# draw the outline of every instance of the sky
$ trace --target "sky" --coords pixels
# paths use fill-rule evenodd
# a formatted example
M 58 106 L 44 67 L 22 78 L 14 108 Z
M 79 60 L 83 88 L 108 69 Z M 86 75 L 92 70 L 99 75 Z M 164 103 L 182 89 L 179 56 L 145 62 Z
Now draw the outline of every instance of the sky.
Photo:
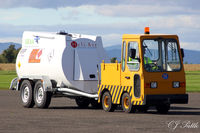
M 200 50 L 200 0 L 0 0 L 0 42 L 12 42 L 21 43 L 23 31 L 37 31 L 58 32 L 61 30 L 71 33 L 76 33 L 102 36 L 104 47 L 121 44 L 123 34 L 140 34 L 144 33 L 144 27 L 150 26 L 150 32 L 154 34 L 158 33 L 167 34 L 178 34 L 182 49 Z

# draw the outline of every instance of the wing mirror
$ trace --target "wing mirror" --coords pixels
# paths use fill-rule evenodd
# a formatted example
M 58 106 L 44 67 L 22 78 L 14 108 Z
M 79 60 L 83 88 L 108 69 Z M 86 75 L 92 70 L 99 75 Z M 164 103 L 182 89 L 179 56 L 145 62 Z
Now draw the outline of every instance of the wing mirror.
M 184 50 L 185 49 L 181 48 L 181 53 L 183 59 L 184 57 Z

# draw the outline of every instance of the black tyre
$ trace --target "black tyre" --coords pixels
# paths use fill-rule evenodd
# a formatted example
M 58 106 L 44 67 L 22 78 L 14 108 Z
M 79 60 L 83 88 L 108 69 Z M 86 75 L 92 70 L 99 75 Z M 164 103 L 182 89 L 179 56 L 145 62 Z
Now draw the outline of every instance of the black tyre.
M 112 102 L 112 98 L 109 92 L 105 92 L 104 94 L 103 92 L 102 101 L 101 101 L 103 109 L 107 112 L 113 112 L 115 110 L 115 106 Z
M 32 108 L 34 105 L 35 104 L 33 98 L 33 91 L 32 86 L 29 80 L 25 80 L 23 81 L 22 82 L 22 83 L 20 87 L 20 95 L 22 103 L 23 106 L 27 108 Z
M 158 113 L 163 114 L 167 114 L 170 108 L 170 104 L 163 104 L 161 105 L 157 105 L 156 108 Z
M 92 106 L 92 108 L 99 109 L 102 107 L 100 103 L 98 103 L 98 100 L 92 99 L 90 99 L 90 102 Z
M 124 112 L 129 113 L 135 112 L 135 108 L 134 110 L 133 106 L 131 102 L 131 99 L 128 93 L 124 93 L 122 97 L 122 108 Z
M 41 81 L 40 80 L 36 82 L 34 89 L 34 99 L 36 107 L 41 108 L 48 108 L 50 104 L 51 100 L 52 93 L 50 92 L 48 92 L 44 91 L 44 89 Z
M 85 97 L 77 97 L 75 100 L 77 105 L 78 105 L 79 108 L 88 108 L 88 106 L 90 103 L 90 99 Z

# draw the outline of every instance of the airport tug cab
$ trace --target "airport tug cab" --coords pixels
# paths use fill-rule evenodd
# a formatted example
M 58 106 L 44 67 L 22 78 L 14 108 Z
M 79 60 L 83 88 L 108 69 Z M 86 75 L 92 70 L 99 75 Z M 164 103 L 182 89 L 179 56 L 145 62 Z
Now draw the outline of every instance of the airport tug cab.
M 98 96 L 98 102 L 102 104 L 103 109 L 108 112 L 114 111 L 117 105 L 121 105 L 124 112 L 128 113 L 138 111 L 146 112 L 150 106 L 155 106 L 159 114 L 160 113 L 168 113 L 171 104 L 188 104 L 188 94 L 186 94 L 186 85 L 183 61 L 184 54 L 183 49 L 180 49 L 179 41 L 177 35 L 165 35 L 155 34 L 157 35 L 150 34 L 149 27 L 145 27 L 145 34 L 124 34 L 122 39 L 121 56 L 121 62 L 111 63 L 104 63 L 104 60 L 101 64 L 101 81 L 98 86 L 99 87 Z

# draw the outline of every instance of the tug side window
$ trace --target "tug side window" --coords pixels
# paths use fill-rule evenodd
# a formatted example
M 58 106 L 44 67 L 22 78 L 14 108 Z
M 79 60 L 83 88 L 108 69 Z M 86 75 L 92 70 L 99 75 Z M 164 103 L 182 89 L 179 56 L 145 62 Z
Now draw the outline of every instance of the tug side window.
M 126 48 L 126 42 L 124 40 L 122 47 L 123 51 L 122 49 L 122 71 L 126 70 L 125 69 L 125 62 Z
M 138 43 L 136 42 L 129 42 L 128 45 L 128 52 L 127 61 L 127 65 L 130 71 L 131 70 L 135 70 L 135 71 L 139 69 L 139 52 Z M 135 57 L 133 58 L 131 58 L 131 52 L 134 48 L 135 52 Z

